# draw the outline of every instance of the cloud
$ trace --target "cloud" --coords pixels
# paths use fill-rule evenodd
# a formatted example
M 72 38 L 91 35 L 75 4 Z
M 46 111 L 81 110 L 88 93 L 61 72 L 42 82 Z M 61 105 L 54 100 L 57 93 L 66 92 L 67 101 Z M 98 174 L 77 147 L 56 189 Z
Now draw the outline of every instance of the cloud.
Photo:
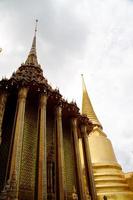
M 25 0 L 21 1 L 15 0 L 12 1 L 4 0 L 0 2 L 0 47 L 4 48 L 0 56 L 0 64 L 1 76 L 7 75 L 9 77 L 20 65 L 25 60 L 30 48 L 32 40 L 34 28 L 34 21 L 37 17 L 39 21 L 37 37 L 38 59 L 41 65 L 44 70 L 44 74 L 53 85 L 59 87 L 62 94 L 69 100 L 75 99 L 80 107 L 81 103 L 81 85 L 80 74 L 84 73 L 86 83 L 95 111 L 103 125 L 105 131 L 113 143 L 119 162 L 123 164 L 123 170 L 132 170 L 133 163 L 131 162 L 132 154 L 127 151 L 133 152 L 131 142 L 133 138 L 132 133 L 133 105 L 132 107 L 133 97 L 132 91 L 133 89 L 133 27 L 133 5 L 131 0 L 88 0 L 71 0 L 66 1 L 60 0 L 39 1 L 31 0 L 27 1 Z

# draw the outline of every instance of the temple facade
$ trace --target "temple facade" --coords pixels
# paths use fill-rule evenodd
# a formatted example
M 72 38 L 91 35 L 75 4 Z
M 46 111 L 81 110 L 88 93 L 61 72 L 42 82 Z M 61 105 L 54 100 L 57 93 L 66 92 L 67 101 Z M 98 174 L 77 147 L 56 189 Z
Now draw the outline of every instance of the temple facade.
M 111 143 L 103 131 L 102 126 L 98 120 L 92 106 L 83 79 L 83 94 L 82 115 L 75 102 L 68 103 L 62 96 L 58 90 L 51 87 L 43 74 L 42 68 L 38 63 L 36 51 L 36 29 L 31 49 L 25 62 L 19 67 L 17 71 L 13 73 L 10 79 L 2 79 L 0 82 L 0 199 L 13 200 L 85 200 L 108 199 L 129 200 L 133 199 L 133 194 L 130 190 L 120 166 L 117 162 Z
M 10 79 L 2 79 L 0 82 L 0 192 L 0 199 L 27 200 L 56 200 L 77 199 L 81 200 L 92 199 L 96 199 L 96 195 L 90 156 L 88 139 L 88 135 L 92 129 L 92 124 L 86 116 L 79 113 L 79 109 L 75 102 L 68 103 L 62 96 L 58 90 L 52 88 L 44 77 L 41 67 L 38 63 L 36 51 L 36 32 L 35 30 L 32 46 L 26 61 L 19 67 L 17 71 L 13 73 Z M 79 142 L 80 138 L 83 146 L 84 167 L 86 180 L 85 179 L 86 187 L 84 184 L 83 168 L 81 162 Z

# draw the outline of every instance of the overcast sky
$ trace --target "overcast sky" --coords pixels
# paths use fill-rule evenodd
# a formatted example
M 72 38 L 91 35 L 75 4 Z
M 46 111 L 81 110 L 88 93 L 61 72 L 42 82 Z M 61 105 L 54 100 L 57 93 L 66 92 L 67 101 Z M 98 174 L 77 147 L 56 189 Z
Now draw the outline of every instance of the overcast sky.
M 80 74 L 83 73 L 91 100 L 95 111 L 106 133 L 111 140 L 119 163 L 122 165 L 124 171 L 133 171 L 133 1 L 131 0 L 42 0 L 22 0 L 0 0 L 0 47 L 4 50 L 0 54 L 0 77 L 5 76 L 10 77 L 13 71 L 15 71 L 26 58 L 30 48 L 33 36 L 34 28 L 34 22 L 36 18 L 39 20 L 37 39 L 37 45 L 38 59 L 44 71 L 44 75 L 53 86 L 59 88 L 62 95 L 70 101 L 74 99 L 81 109 L 81 98 L 82 94 L 81 87 L 81 78 Z

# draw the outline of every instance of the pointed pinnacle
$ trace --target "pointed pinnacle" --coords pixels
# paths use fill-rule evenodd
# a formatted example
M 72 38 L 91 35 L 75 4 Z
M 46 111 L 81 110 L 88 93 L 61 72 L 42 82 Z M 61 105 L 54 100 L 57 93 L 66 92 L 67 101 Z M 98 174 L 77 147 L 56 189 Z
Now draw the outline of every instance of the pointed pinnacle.
M 36 19 L 35 30 L 35 35 L 37 31 L 38 19 Z
M 37 26 L 38 20 L 36 20 L 35 29 L 35 31 L 32 44 L 31 49 L 29 53 L 28 57 L 25 63 L 27 65 L 33 65 L 38 66 L 38 63 L 36 51 L 36 38 Z
M 83 76 L 83 74 L 81 74 L 82 78 L 82 92 L 83 90 L 82 99 L 82 114 L 88 115 L 87 116 L 94 125 L 98 125 L 98 126 L 102 127 L 95 113 L 89 97 L 87 91 L 85 83 Z

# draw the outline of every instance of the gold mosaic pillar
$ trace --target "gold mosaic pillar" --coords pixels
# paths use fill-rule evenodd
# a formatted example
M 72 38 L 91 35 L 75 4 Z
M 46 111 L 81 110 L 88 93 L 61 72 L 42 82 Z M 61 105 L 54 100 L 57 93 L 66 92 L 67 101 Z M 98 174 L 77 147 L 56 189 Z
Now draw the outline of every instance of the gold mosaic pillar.
M 71 120 L 72 122 L 72 126 L 73 140 L 74 144 L 75 158 L 76 162 L 77 174 L 78 183 L 79 195 L 80 196 L 79 200 L 86 200 L 85 193 L 83 186 L 83 175 L 82 171 L 83 171 L 81 164 L 80 154 L 79 145 L 78 135 L 77 128 L 77 119 L 75 118 Z
M 44 93 L 40 98 L 39 111 L 39 151 L 38 168 L 38 200 L 47 200 L 47 164 L 46 147 L 46 111 L 47 97 Z
M 4 92 L 0 94 L 0 145 L 2 141 L 1 135 L 2 137 L 2 124 L 4 115 L 6 102 L 7 100 L 7 94 L 8 93 Z
M 88 138 L 87 131 L 87 127 L 86 125 L 82 125 L 81 127 L 82 141 L 83 146 L 83 150 L 85 165 L 86 172 L 87 178 L 88 187 L 92 200 L 96 200 L 97 198 L 96 193 L 94 180 L 93 175 L 92 165 L 91 161 L 90 152 Z
M 19 184 L 20 174 L 21 156 L 22 149 L 23 137 L 24 119 L 25 110 L 26 96 L 27 98 L 28 89 L 26 88 L 21 88 L 18 93 L 17 109 L 16 112 L 16 120 L 15 127 L 14 138 L 12 154 L 11 164 L 10 175 L 10 193 L 11 199 L 13 199 L 18 200 L 19 190 Z
M 58 194 L 58 200 L 64 200 L 64 194 L 65 196 L 64 191 L 64 155 L 63 144 L 63 140 L 62 123 L 62 110 L 61 106 L 58 106 L 56 109 L 56 145 L 57 153 L 56 151 L 57 157 L 57 175 L 58 179 L 57 184 L 58 190 L 57 188 Z

